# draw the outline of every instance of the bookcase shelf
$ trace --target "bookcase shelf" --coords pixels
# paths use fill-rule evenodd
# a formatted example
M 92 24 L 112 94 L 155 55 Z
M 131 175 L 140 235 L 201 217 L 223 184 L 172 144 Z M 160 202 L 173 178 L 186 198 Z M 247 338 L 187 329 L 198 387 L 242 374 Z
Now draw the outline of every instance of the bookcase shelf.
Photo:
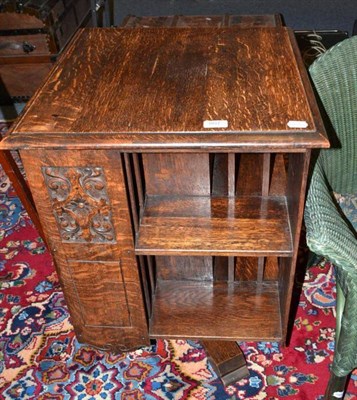
M 149 333 L 151 337 L 168 338 L 183 338 L 200 339 L 205 338 L 227 340 L 256 340 L 281 341 L 282 337 L 281 321 L 279 307 L 279 294 L 277 282 L 241 282 L 229 283 L 221 282 L 159 281 L 157 287 L 153 302 L 153 312 L 151 320 Z
M 255 256 L 273 255 L 278 256 L 291 256 L 293 249 L 286 200 L 284 196 L 269 197 L 257 196 L 227 197 L 192 196 L 148 196 L 140 223 L 135 250 L 138 255 L 186 255 Z

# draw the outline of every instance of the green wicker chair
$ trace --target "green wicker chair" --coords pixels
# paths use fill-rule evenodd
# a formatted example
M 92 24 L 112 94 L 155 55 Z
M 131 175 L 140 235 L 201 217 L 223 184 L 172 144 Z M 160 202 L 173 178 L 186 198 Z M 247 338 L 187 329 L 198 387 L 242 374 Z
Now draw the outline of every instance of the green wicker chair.
M 334 264 L 336 273 L 337 291 L 336 332 L 335 352 L 331 370 L 331 375 L 324 399 L 343 399 L 348 374 L 357 366 L 357 239 L 356 230 L 344 215 L 335 199 L 334 193 L 345 194 L 357 194 L 357 35 L 341 42 L 330 49 L 314 62 L 309 69 L 310 75 L 327 118 L 325 124 L 331 140 L 331 149 L 321 150 L 314 165 L 308 192 L 305 211 L 305 220 L 308 246 L 313 253 L 323 256 Z

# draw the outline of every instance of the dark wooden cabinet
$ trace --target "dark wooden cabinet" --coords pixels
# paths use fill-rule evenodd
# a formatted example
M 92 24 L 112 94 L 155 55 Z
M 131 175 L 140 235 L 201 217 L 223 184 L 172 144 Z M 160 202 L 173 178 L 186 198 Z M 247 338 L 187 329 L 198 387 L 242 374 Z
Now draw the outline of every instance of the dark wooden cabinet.
M 285 343 L 311 149 L 329 146 L 309 82 L 291 30 L 280 27 L 245 29 L 238 27 L 114 29 L 85 29 L 79 33 L 2 144 L 2 148 L 20 150 L 36 205 L 57 267 L 79 340 L 104 348 L 121 350 L 148 344 L 150 338 L 189 338 L 207 340 L 273 340 Z

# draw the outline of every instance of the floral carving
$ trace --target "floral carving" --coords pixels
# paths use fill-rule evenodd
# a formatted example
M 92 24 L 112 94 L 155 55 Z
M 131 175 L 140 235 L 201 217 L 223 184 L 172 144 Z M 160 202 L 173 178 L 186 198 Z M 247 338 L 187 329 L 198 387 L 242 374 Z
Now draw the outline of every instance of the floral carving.
M 102 168 L 98 167 L 43 167 L 42 171 L 52 202 L 53 211 L 56 218 L 61 236 L 64 242 L 115 242 L 115 237 L 109 199 L 107 194 L 105 177 Z

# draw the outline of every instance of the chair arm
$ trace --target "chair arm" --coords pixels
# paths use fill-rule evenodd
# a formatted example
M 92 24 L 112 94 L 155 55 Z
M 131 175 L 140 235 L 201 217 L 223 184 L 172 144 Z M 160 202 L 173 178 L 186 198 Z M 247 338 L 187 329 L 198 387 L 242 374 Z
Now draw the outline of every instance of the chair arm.
M 324 256 L 337 265 L 355 274 L 357 271 L 357 239 L 356 234 L 349 226 L 344 219 L 340 211 L 328 186 L 322 167 L 318 159 L 312 175 L 307 197 L 305 211 L 306 238 L 308 247 L 315 253 Z

